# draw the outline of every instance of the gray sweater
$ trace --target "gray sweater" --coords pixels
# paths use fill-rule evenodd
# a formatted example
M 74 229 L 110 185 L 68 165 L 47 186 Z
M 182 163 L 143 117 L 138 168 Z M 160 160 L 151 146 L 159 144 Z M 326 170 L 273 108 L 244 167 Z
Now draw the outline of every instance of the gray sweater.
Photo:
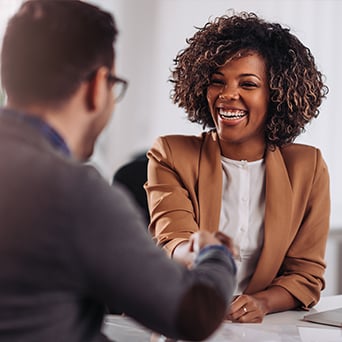
M 0 341 L 84 342 L 108 340 L 101 332 L 104 315 L 108 312 L 123 312 L 150 329 L 170 337 L 196 340 L 205 338 L 217 328 L 223 318 L 235 284 L 234 264 L 228 252 L 217 248 L 209 249 L 201 253 L 193 270 L 188 270 L 167 258 L 163 251 L 156 247 L 148 234 L 142 218 L 128 195 L 118 186 L 109 186 L 94 168 L 80 163 L 56 150 L 40 130 L 26 122 L 7 115 L 0 115 L 0 337 Z

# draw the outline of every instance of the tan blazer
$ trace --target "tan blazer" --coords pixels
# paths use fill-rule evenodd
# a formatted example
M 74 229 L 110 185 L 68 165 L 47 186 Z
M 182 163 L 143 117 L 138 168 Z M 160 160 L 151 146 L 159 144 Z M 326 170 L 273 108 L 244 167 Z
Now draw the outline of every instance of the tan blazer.
M 286 289 L 306 307 L 312 306 L 319 300 L 320 292 L 324 287 L 323 275 L 325 270 L 324 256 L 329 226 L 330 207 L 329 178 L 327 167 L 319 150 L 313 147 L 299 144 L 292 144 L 280 149 L 268 150 L 265 156 L 266 172 L 266 200 L 264 226 L 264 239 L 262 251 L 253 276 L 244 293 L 251 294 L 275 285 L 281 286 Z M 145 186 L 151 215 L 150 230 L 159 245 L 163 246 L 170 255 L 180 242 L 188 240 L 191 234 L 199 229 L 215 232 L 218 230 L 222 196 L 222 166 L 217 134 L 213 131 L 199 136 L 185 136 L 177 135 L 158 138 L 149 152 L 148 180 Z

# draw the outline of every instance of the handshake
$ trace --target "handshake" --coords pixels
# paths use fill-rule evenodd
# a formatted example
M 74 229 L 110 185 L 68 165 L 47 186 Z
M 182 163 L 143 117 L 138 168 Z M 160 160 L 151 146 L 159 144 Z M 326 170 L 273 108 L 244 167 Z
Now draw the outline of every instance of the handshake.
M 189 241 L 183 242 L 178 245 L 175 249 L 172 256 L 175 260 L 185 265 L 190 269 L 193 265 L 194 261 L 200 250 L 208 246 L 213 245 L 222 245 L 228 248 L 234 258 L 237 254 L 237 252 L 232 239 L 226 235 L 221 232 L 212 233 L 207 231 L 199 231 L 192 234 Z
M 237 253 L 236 252 L 233 241 L 231 238 L 221 232 L 211 233 L 207 231 L 199 231 L 197 232 L 192 234 L 190 238 L 190 246 L 189 244 L 190 251 L 194 252 L 197 255 L 200 250 L 205 247 L 211 245 L 223 245 L 229 249 L 233 256 Z

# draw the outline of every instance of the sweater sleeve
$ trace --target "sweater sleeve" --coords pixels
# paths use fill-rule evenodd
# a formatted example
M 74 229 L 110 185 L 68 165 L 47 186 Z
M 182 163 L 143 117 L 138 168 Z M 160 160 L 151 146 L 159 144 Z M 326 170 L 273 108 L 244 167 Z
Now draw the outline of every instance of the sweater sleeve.
M 76 272 L 74 276 L 88 286 L 84 289 L 88 295 L 111 309 L 119 310 L 130 316 L 148 328 L 169 337 L 180 339 L 194 340 L 206 338 L 216 329 L 223 319 L 235 285 L 235 264 L 228 252 L 216 247 L 200 254 L 195 267 L 189 270 L 169 259 L 163 250 L 155 246 L 134 204 L 126 193 L 117 186 L 110 187 L 91 172 L 85 177 L 84 184 L 78 184 L 78 196 L 74 195 L 75 204 L 83 214 L 74 217 L 74 229 L 70 240 Z

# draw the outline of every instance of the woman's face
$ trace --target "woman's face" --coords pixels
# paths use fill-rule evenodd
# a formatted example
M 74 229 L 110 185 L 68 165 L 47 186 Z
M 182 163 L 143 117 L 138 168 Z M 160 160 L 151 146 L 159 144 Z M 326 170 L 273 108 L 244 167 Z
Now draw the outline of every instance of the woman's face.
M 240 151 L 239 155 L 247 153 L 244 159 L 253 159 L 257 158 L 256 154 L 262 150 L 262 154 L 265 147 L 264 129 L 269 101 L 269 86 L 266 71 L 265 61 L 259 54 L 251 52 L 250 54 L 229 61 L 212 75 L 210 84 L 207 90 L 207 99 L 212 117 L 216 127 L 220 141 L 223 155 L 234 159 L 234 152 Z

